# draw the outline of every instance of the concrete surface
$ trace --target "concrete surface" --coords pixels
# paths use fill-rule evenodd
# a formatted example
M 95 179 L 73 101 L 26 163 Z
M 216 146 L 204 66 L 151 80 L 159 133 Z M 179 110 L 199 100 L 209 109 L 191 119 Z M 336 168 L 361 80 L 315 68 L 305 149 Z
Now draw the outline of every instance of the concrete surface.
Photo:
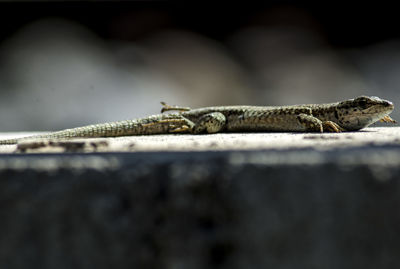
M 296 134 L 268 133 L 246 134 L 220 134 L 208 136 L 161 136 L 107 139 L 96 145 L 80 141 L 73 145 L 57 144 L 25 145 L 24 151 L 34 150 L 66 151 L 70 153 L 16 154 L 0 154 L 0 268 L 219 268 L 398 268 L 400 263 L 400 161 L 399 128 L 370 128 L 363 132 L 335 134 Z M 138 152 L 107 152 L 81 153 L 91 151 L 107 151 L 114 146 Z M 17 148 L 5 146 L 4 152 L 11 152 Z
M 112 152 L 163 151 L 178 151 L 241 150 L 280 149 L 312 148 L 319 149 L 329 149 L 355 147 L 371 145 L 394 144 L 400 144 L 400 127 L 372 127 L 356 132 L 334 133 L 227 133 L 196 135 L 169 135 L 137 136 L 110 138 L 80 139 L 66 140 L 61 146 L 59 142 L 48 144 L 46 140 L 40 145 L 37 140 L 29 141 L 22 144 L 18 151 L 16 145 L 6 145 L 0 146 L 0 153 L 25 152 L 62 152 L 66 151 L 89 152 Z M 4 139 L 32 135 L 38 133 L 1 133 L 0 139 Z

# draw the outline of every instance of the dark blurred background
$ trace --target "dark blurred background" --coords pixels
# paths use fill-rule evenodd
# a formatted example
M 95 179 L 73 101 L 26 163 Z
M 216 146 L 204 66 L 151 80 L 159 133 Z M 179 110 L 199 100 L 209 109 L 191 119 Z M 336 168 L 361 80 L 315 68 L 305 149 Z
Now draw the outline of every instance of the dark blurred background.
M 199 2 L 164 2 L 142 1 L 36 2 L 0 2 L 0 131 L 53 130 L 100 122 L 134 118 L 159 113 L 161 100 L 171 104 L 196 107 L 201 106 L 237 104 L 272 105 L 337 101 L 362 95 L 375 95 L 398 103 L 397 85 L 400 80 L 400 33 L 396 8 L 376 2 L 372 4 L 286 1 L 267 1 L 263 3 Z M 400 119 L 396 110 L 392 117 Z

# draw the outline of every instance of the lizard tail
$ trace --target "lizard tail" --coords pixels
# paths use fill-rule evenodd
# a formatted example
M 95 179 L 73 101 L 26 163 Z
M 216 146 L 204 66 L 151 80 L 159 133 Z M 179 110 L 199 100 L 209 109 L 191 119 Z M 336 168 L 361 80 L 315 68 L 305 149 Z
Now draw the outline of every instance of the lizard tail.
M 185 129 L 190 122 L 178 114 L 167 114 L 165 115 L 156 115 L 141 119 L 129 120 L 107 123 L 98 124 L 63 130 L 51 133 L 41 135 L 37 135 L 13 139 L 0 140 L 0 145 L 12 144 L 16 144 L 20 142 L 37 139 L 60 139 L 83 138 L 110 137 L 155 134 L 165 134 L 182 130 L 182 132 L 190 132 L 189 128 Z
M 0 140 L 0 145 L 6 145 L 17 144 L 18 140 L 16 139 L 7 139 L 5 140 Z

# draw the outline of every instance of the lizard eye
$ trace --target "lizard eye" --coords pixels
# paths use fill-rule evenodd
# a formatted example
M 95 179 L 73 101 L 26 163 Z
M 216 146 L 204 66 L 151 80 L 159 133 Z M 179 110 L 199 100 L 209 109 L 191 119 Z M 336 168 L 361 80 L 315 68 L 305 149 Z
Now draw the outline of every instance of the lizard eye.
M 367 101 L 365 100 L 360 100 L 358 103 L 360 107 L 364 109 L 365 108 L 367 107 Z

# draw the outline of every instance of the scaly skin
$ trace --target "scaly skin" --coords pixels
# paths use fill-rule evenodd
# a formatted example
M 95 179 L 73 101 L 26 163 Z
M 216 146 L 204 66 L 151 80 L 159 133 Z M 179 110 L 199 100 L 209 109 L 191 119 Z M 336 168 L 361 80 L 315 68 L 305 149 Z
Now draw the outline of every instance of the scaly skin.
M 335 103 L 282 106 L 222 106 L 193 109 L 184 107 L 168 106 L 164 102 L 162 111 L 180 111 L 177 113 L 156 115 L 145 118 L 92 125 L 59 131 L 47 134 L 27 137 L 16 139 L 0 140 L 0 144 L 13 144 L 34 139 L 58 139 L 104 137 L 177 133 L 193 133 L 191 134 L 226 132 L 245 132 L 268 131 L 299 132 L 329 132 L 356 131 L 366 127 L 380 120 L 386 122 L 396 123 L 388 116 L 393 110 L 395 106 L 391 102 L 375 97 L 361 96 L 357 98 Z

